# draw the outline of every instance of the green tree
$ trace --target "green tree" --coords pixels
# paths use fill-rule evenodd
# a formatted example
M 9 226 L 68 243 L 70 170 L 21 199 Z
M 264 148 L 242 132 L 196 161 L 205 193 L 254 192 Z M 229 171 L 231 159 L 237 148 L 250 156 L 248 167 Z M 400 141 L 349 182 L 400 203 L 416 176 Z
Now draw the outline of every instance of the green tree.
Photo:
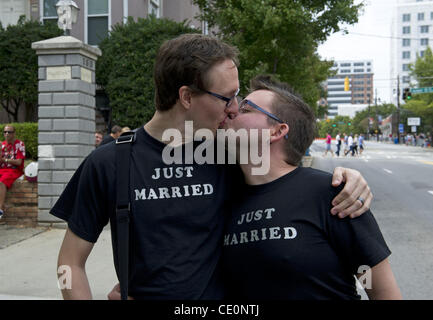
M 216 34 L 224 40 L 237 46 L 240 51 L 240 62 L 239 75 L 243 94 L 247 90 L 248 82 L 250 78 L 259 73 L 272 73 L 280 80 L 289 83 L 317 113 L 317 102 L 320 96 L 321 89 L 320 84 L 331 74 L 329 70 L 333 63 L 329 61 L 322 61 L 317 53 L 317 48 L 320 43 L 326 40 L 329 35 L 340 30 L 341 23 L 353 24 L 357 22 L 359 11 L 363 4 L 355 5 L 353 0 L 271 0 L 267 1 L 249 0 L 193 0 L 201 9 L 200 19 L 206 21 L 211 29 L 215 26 Z
M 150 120 L 154 112 L 154 95 L 153 66 L 157 51 L 160 46 L 165 40 L 173 38 L 184 33 L 193 33 L 198 31 L 189 27 L 185 21 L 180 23 L 165 19 L 159 19 L 151 16 L 145 19 L 139 18 L 136 22 L 130 17 L 126 24 L 118 24 L 114 26 L 109 36 L 102 41 L 99 46 L 103 54 L 98 60 L 96 66 L 96 82 L 103 86 L 109 98 L 113 122 L 122 126 L 137 127 Z
M 317 123 L 318 133 L 318 137 L 325 138 L 327 133 L 330 133 L 332 137 L 336 136 L 339 131 L 341 134 L 346 133 L 354 132 L 351 118 L 347 116 L 337 116 L 333 119 L 323 120 Z
M 433 93 L 424 93 L 422 94 L 412 94 L 412 99 L 406 101 L 404 108 L 411 112 L 411 116 L 417 116 L 421 117 L 421 125 L 418 129 L 419 132 L 429 132 L 433 137 Z M 433 54 L 431 49 L 429 46 L 425 51 L 423 58 L 418 56 L 414 64 L 411 65 L 411 74 L 417 82 L 419 87 L 433 87 Z
M 38 91 L 38 64 L 36 52 L 31 48 L 31 43 L 62 35 L 63 33 L 55 24 L 48 24 L 44 25 L 38 21 L 26 21 L 25 16 L 21 16 L 16 25 L 8 25 L 6 29 L 0 25 L 0 103 L 4 110 L 8 113 L 9 121 L 14 122 L 18 121 L 18 116 L 20 108 L 25 107 L 26 111 L 25 121 L 34 121 L 37 109 Z
M 368 129 L 369 122 L 369 118 L 373 118 L 373 122 L 370 126 L 369 134 L 374 134 L 376 129 L 380 134 L 380 130 L 378 122 L 378 116 L 381 116 L 383 119 L 392 114 L 397 110 L 396 106 L 392 104 L 383 104 L 378 106 L 371 105 L 370 107 L 356 113 L 356 114 L 352 121 L 353 123 L 353 132 L 358 134 L 363 133 L 367 133 Z

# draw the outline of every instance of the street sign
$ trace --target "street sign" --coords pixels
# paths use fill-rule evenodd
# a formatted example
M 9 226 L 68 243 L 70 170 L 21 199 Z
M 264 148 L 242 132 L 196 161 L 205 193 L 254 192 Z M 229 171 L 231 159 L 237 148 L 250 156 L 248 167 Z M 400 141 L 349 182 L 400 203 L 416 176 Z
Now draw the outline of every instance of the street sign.
M 416 133 L 417 131 L 417 126 L 413 125 L 415 126 L 412 126 L 411 129 L 412 133 Z
M 428 93 L 433 92 L 433 87 L 425 87 L 423 88 L 411 88 L 410 91 L 412 93 Z
M 419 126 L 421 122 L 420 117 L 409 117 L 408 119 L 407 117 L 407 122 L 408 126 Z
M 402 133 L 404 132 L 404 128 L 403 124 L 399 124 L 399 132 Z

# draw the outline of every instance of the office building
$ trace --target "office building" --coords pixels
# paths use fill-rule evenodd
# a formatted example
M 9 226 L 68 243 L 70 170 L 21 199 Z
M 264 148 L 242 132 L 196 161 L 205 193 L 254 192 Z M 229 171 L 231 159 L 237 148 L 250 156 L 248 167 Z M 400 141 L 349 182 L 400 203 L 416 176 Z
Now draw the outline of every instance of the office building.
M 391 71 L 390 78 L 392 91 L 390 99 L 392 103 L 397 104 L 397 78 L 400 78 L 400 92 L 399 99 L 403 104 L 402 95 L 403 88 L 415 85 L 415 81 L 410 75 L 410 64 L 415 62 L 418 56 L 422 58 L 427 47 L 432 47 L 433 23 L 433 0 L 400 0 L 396 6 L 393 14 L 391 48 Z
M 345 61 L 336 61 L 332 69 L 337 71 L 336 75 L 327 79 L 325 87 L 327 94 L 326 102 L 328 106 L 328 117 L 333 118 L 337 115 L 348 116 L 353 117 L 357 111 L 363 110 L 370 103 L 372 103 L 373 95 L 373 64 L 371 60 L 350 60 Z M 344 84 L 346 76 L 349 80 L 349 91 L 345 91 Z

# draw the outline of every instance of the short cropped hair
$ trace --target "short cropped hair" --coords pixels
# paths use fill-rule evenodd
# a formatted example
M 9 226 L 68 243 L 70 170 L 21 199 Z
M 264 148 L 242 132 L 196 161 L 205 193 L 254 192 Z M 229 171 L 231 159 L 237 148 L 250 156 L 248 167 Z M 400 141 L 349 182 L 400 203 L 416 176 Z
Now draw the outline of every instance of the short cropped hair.
M 238 66 L 238 50 L 231 46 L 214 37 L 200 34 L 184 34 L 161 44 L 157 54 L 154 69 L 155 95 L 155 106 L 157 110 L 162 111 L 170 110 L 179 98 L 179 88 L 182 86 L 190 86 L 194 93 L 199 93 L 200 90 L 207 90 L 210 85 L 207 74 L 210 68 L 219 63 L 225 60 L 230 59 Z
M 316 131 L 316 125 L 315 116 L 310 106 L 305 103 L 300 96 L 298 96 L 288 84 L 278 81 L 267 75 L 260 75 L 250 80 L 250 90 L 254 91 L 259 90 L 268 90 L 274 93 L 274 97 L 271 105 L 272 113 L 276 115 L 281 120 L 288 124 L 289 128 L 288 138 L 285 142 L 285 150 L 287 157 L 286 162 L 294 166 L 298 166 L 307 149 L 312 143 L 314 139 Z M 269 123 L 276 121 L 268 117 Z
M 121 132 L 122 128 L 120 126 L 116 125 L 114 125 L 111 129 L 111 133 L 114 134 Z

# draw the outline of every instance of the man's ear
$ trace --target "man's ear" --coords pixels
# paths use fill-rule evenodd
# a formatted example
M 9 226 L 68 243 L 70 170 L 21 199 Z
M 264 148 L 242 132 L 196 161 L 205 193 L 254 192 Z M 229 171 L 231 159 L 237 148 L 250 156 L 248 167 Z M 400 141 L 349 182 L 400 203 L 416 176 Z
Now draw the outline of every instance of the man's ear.
M 279 123 L 271 130 L 271 134 L 270 141 L 271 144 L 276 142 L 282 139 L 288 139 L 289 129 L 289 128 L 288 124 L 284 123 Z
M 179 101 L 182 106 L 186 109 L 190 109 L 191 105 L 191 103 L 192 93 L 190 88 L 186 86 L 183 86 L 179 88 Z

